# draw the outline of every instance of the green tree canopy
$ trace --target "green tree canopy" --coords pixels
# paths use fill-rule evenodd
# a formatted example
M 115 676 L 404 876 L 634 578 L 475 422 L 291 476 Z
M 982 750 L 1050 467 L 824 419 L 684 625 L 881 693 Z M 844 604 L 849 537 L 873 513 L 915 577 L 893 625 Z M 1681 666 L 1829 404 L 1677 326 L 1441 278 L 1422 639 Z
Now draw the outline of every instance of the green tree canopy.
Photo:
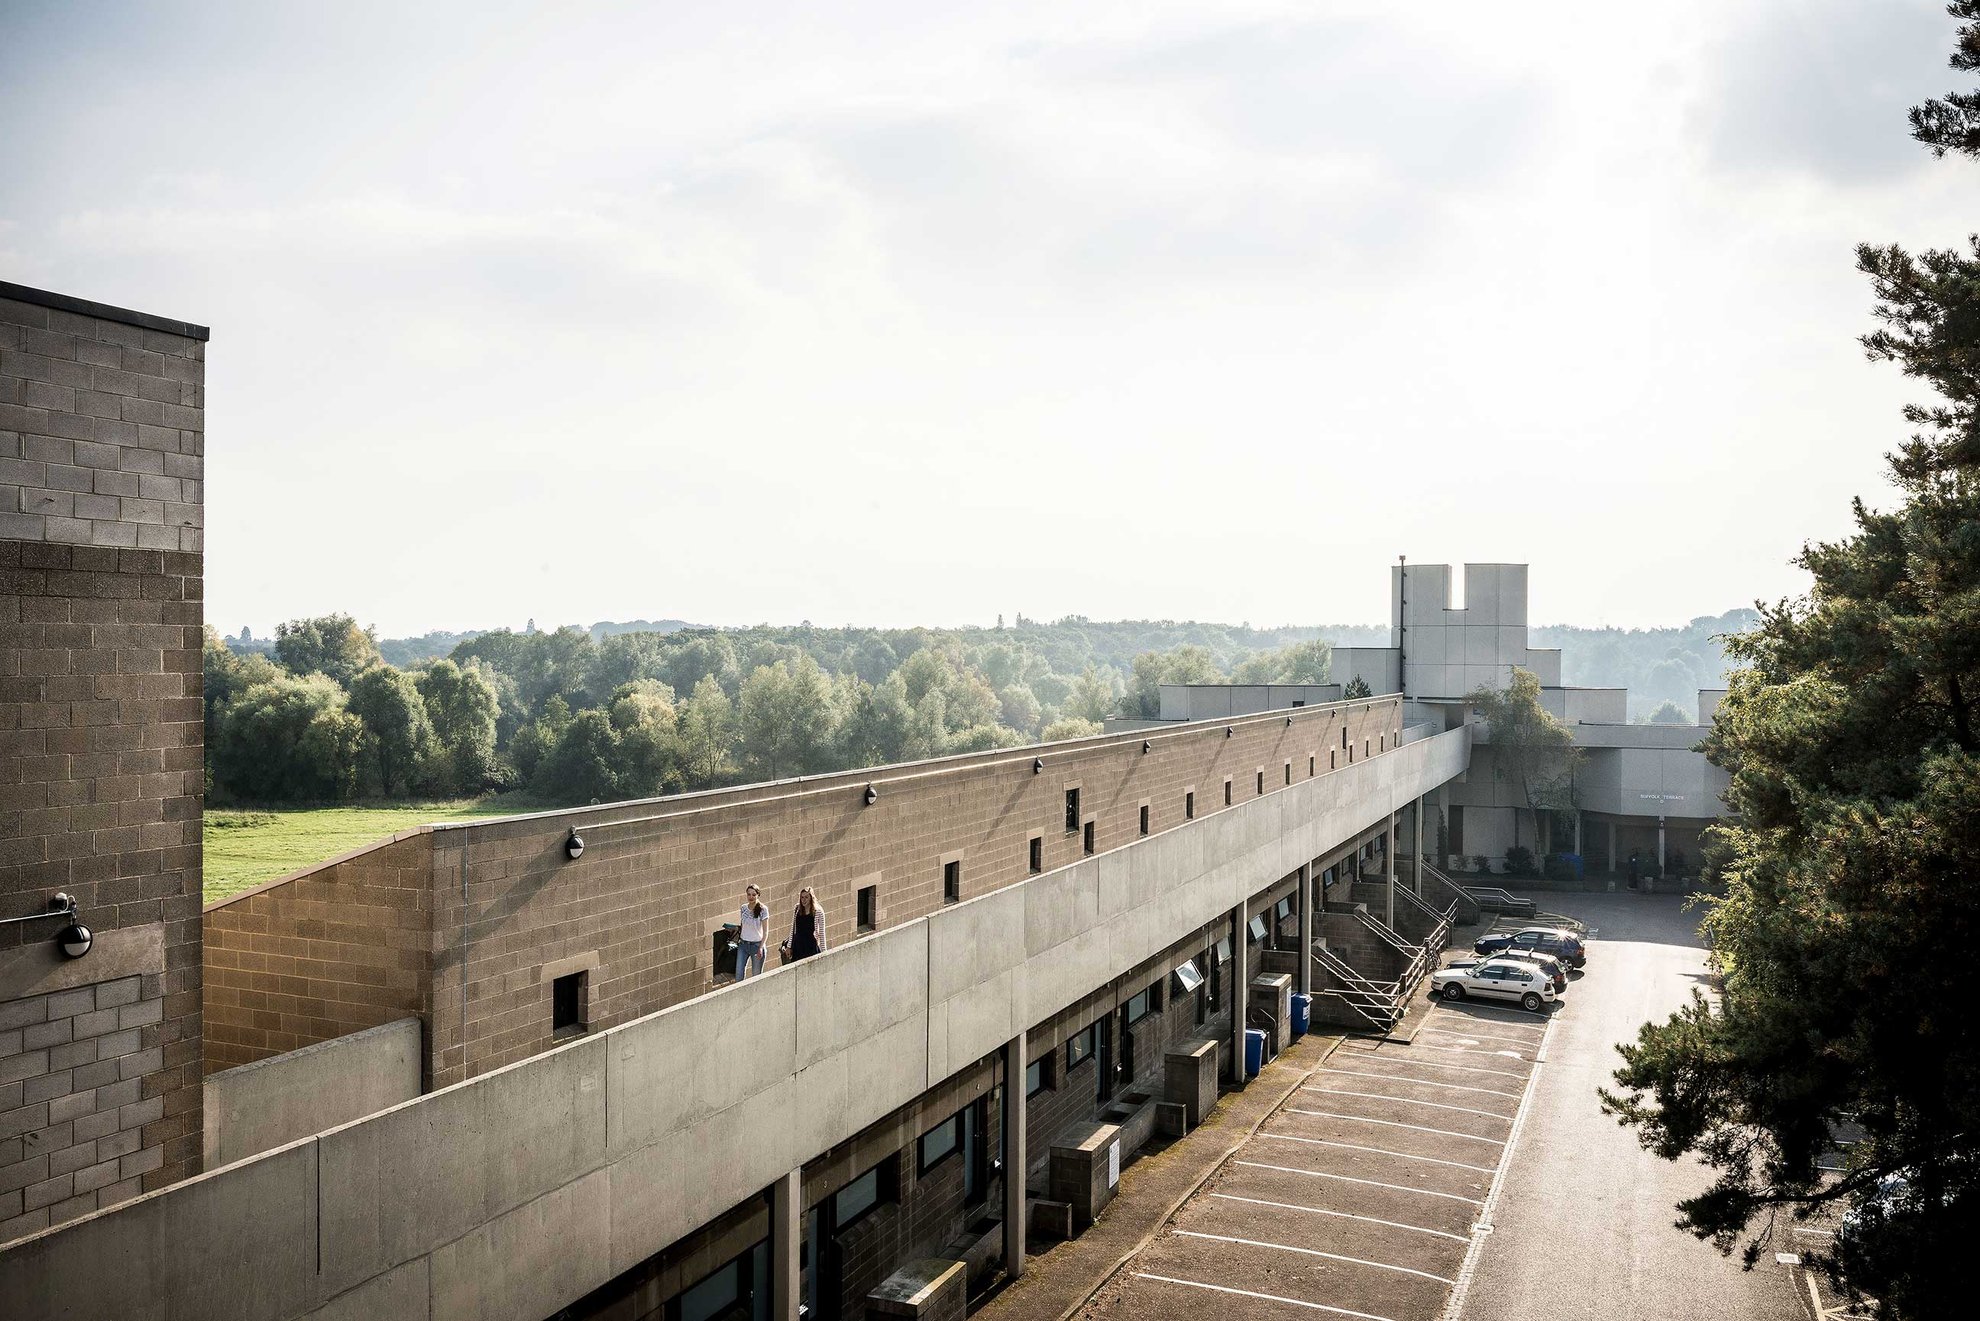
M 422 780 L 426 760 L 434 749 L 434 734 L 418 687 L 410 674 L 380 663 L 367 668 L 352 680 L 348 689 L 348 709 L 361 720 L 365 731 L 365 752 L 377 774 L 379 788 L 388 796 L 408 793 Z
M 1959 982 L 1980 926 L 1980 765 L 1971 706 L 1980 687 L 1980 249 L 1926 252 L 1862 246 L 1857 265 L 1872 280 L 1879 329 L 1862 340 L 1872 360 L 1894 361 L 1936 397 L 1904 411 L 1915 432 L 1888 457 L 1901 503 L 1883 513 L 1856 502 L 1853 535 L 1805 547 L 1797 560 L 1813 580 L 1808 596 L 1762 609 L 1759 627 L 1727 644 L 1738 663 L 1705 749 L 1730 774 L 1729 819 L 1716 829 L 1712 867 L 1725 889 L 1704 920 L 1721 972 L 1720 995 L 1642 1029 L 1604 1103 L 1658 1155 L 1702 1157 L 1715 1181 L 1679 1206 L 1683 1226 L 1755 1261 L 1778 1212 L 1797 1217 L 1835 1202 L 1855 1209 L 1854 1231 L 1815 1257 L 1879 1300 L 1881 1315 L 1904 1318 L 1967 1317 L 1972 1307 L 1964 1255 L 1980 1222 L 1980 1040 Z M 1966 94 L 1913 111 L 1914 134 L 1937 150 L 1980 155 L 1973 125 L 1980 97 Z M 1980 2 L 1962 2 L 1958 68 L 1980 65 Z
M 220 787 L 240 800 L 260 802 L 320 802 L 346 800 L 356 794 L 359 777 L 359 758 L 364 732 L 362 723 L 345 709 L 345 693 L 324 674 L 283 675 L 249 686 L 228 704 L 216 758 L 216 778 Z
M 1537 675 L 1515 666 L 1506 690 L 1482 687 L 1466 695 L 1465 700 L 1486 717 L 1493 756 L 1518 795 L 1520 806 L 1529 812 L 1542 807 L 1573 806 L 1562 800 L 1561 790 L 1569 778 L 1579 752 L 1572 746 L 1572 731 L 1542 706 Z M 1520 807 L 1513 812 L 1515 847 L 1520 846 Z
M 379 660 L 379 652 L 370 630 L 360 628 L 350 615 L 331 614 L 324 616 L 294 620 L 278 625 L 275 646 L 276 659 L 291 673 L 299 676 L 314 673 L 324 673 L 341 686 L 348 686 L 358 673 Z

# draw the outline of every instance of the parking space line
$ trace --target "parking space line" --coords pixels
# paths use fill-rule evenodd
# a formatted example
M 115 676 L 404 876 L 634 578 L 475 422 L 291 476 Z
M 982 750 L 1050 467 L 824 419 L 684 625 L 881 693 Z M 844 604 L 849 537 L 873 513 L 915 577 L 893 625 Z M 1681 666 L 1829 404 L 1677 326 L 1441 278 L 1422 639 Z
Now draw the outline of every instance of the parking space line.
M 1525 1056 L 1509 1051 L 1496 1051 L 1448 1046 L 1443 1046 L 1414 1042 L 1409 1047 L 1410 1053 L 1425 1052 L 1455 1053 L 1474 1056 L 1501 1057 L 1510 1057 L 1524 1060 Z M 1537 1039 L 1533 1044 L 1538 1045 Z
M 1490 1138 L 1448 1130 L 1442 1130 L 1408 1123 L 1289 1107 L 1286 1112 L 1317 1117 L 1338 1119 L 1406 1129 L 1414 1131 L 1487 1143 L 1497 1146 L 1504 1146 L 1503 1142 Z
M 1447 1239 L 1461 1243 L 1469 1243 L 1469 1236 L 1364 1215 L 1320 1208 L 1307 1207 L 1225 1193 L 1211 1193 L 1213 1198 L 1337 1218 L 1345 1218 Z
M 1293 1135 L 1261 1132 L 1254 1136 L 1260 1138 L 1334 1147 L 1377 1154 L 1454 1167 L 1481 1173 L 1494 1174 L 1497 1167 L 1482 1167 L 1448 1160 L 1329 1140 L 1303 1137 Z
M 1262 1300 L 1278 1302 L 1303 1308 L 1356 1318 L 1362 1321 L 1391 1321 L 1391 1319 L 1371 1314 L 1287 1297 L 1145 1273 L 1137 1273 L 1137 1278 Z
M 1469 1032 L 1458 1029 L 1446 1029 L 1425 1026 L 1421 1031 L 1421 1035 L 1437 1035 L 1484 1040 L 1503 1041 L 1518 1044 L 1529 1044 L 1538 1039 L 1532 1036 L 1525 1038 L 1478 1032 Z M 1512 1026 L 1514 1025 L 1493 1023 L 1497 1026 Z
M 1390 1081 L 1400 1081 L 1455 1090 L 1463 1090 L 1516 1099 L 1522 1094 L 1516 1090 L 1479 1087 L 1403 1077 L 1399 1075 L 1376 1073 L 1330 1067 L 1321 1069 L 1322 1074 L 1338 1074 Z
M 1443 1110 L 1489 1118 L 1510 1123 L 1511 1116 L 1471 1108 L 1386 1095 L 1336 1089 L 1309 1087 L 1302 1087 L 1301 1091 L 1322 1095 L 1342 1095 L 1365 1099 L 1381 1099 L 1396 1103 Z
M 1271 1170 L 1309 1177 L 1328 1179 L 1463 1202 L 1476 1206 L 1484 1206 L 1483 1200 L 1459 1195 L 1330 1173 L 1322 1171 L 1304 1170 L 1258 1162 L 1240 1160 L 1232 1162 L 1237 1165 Z
M 1407 1059 L 1400 1055 L 1393 1054 L 1382 1058 L 1391 1059 L 1418 1067 L 1430 1067 L 1480 1073 L 1511 1078 L 1524 1082 L 1527 1075 L 1511 1071 L 1484 1068 L 1480 1066 L 1463 1066 L 1424 1060 Z M 1408 1049 L 1415 1051 L 1438 1048 L 1415 1046 Z M 1475 1052 L 1457 1052 L 1461 1053 L 1477 1053 Z
M 1249 1239 L 1183 1230 L 1177 1230 L 1178 1235 L 1290 1252 L 1413 1275 L 1448 1285 L 1454 1283 L 1452 1279 L 1412 1268 L 1392 1265 L 1318 1250 Z

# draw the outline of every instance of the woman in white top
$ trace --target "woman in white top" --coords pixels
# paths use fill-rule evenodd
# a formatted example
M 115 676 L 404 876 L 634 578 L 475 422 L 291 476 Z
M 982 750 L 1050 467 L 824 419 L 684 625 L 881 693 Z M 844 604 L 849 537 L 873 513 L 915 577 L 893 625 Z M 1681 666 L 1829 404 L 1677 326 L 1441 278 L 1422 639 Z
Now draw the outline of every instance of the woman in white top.
M 758 887 L 752 884 L 746 887 L 745 901 L 740 911 L 740 925 L 735 977 L 738 982 L 761 972 L 764 964 L 764 948 L 767 937 L 768 910 L 761 901 Z

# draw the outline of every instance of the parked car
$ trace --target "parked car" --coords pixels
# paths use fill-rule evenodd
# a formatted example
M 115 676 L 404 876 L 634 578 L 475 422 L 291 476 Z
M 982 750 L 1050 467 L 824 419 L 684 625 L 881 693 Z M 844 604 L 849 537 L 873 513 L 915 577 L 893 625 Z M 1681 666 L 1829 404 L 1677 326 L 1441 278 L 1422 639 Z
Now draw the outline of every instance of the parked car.
M 1482 999 L 1511 1000 L 1530 1011 L 1537 1012 L 1557 998 L 1552 980 L 1539 966 L 1521 961 L 1492 959 L 1469 966 L 1445 968 L 1433 973 L 1431 979 L 1433 992 L 1453 1002 L 1473 996 Z
M 1504 953 L 1538 952 L 1551 955 L 1571 967 L 1580 968 L 1586 964 L 1586 946 L 1573 932 L 1557 928 L 1526 928 L 1514 933 L 1486 935 L 1474 942 L 1472 950 L 1483 957 Z
M 1518 953 L 1508 952 L 1488 957 L 1498 961 L 1513 960 L 1533 964 L 1541 968 L 1552 981 L 1557 995 L 1564 993 L 1568 984 L 1567 970 L 1563 964 L 1553 956 L 1536 951 L 1523 951 Z M 1486 960 L 1487 955 L 1474 958 L 1453 960 L 1449 967 L 1470 967 Z

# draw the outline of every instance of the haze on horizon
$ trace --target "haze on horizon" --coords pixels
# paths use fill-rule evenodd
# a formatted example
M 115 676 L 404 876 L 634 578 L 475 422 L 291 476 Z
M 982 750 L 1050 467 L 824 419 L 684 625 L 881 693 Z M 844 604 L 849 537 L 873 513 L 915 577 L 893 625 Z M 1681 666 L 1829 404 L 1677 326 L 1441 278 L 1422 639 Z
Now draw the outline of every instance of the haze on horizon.
M 225 629 L 344 609 L 386 634 L 620 619 L 954 625 L 1014 616 L 1379 623 L 1392 562 L 1528 561 L 1534 622 L 1660 626 L 1801 590 L 1797 547 L 1847 529 L 1851 496 L 1888 503 L 1880 456 L 1906 434 L 1898 405 L 1923 393 L 1857 349 L 1872 300 L 1851 259 L 1857 241 L 1932 244 L 1972 227 L 1973 176 L 1905 139 L 1904 108 L 1947 89 L 1953 23 L 1934 0 L 1681 0 L 1646 11 L 1571 3 L 1299 6 L 1237 3 L 851 7 L 828 22 L 804 6 L 247 5 L 9 6 L 0 32 L 0 278 L 208 324 L 208 618 Z

